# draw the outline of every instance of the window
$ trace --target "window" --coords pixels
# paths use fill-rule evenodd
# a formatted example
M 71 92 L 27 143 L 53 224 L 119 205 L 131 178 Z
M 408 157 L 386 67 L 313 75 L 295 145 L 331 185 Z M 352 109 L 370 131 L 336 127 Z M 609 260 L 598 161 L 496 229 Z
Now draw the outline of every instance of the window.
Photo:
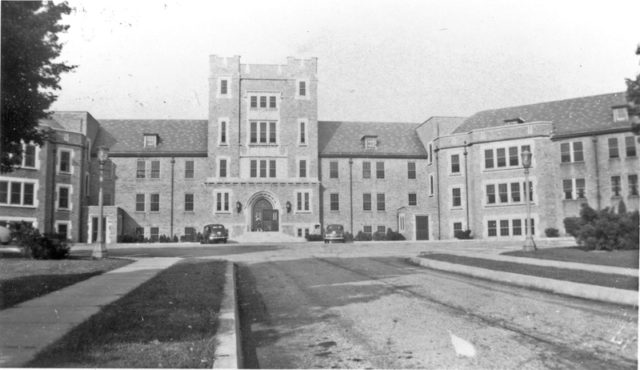
M 384 211 L 385 209 L 385 194 L 383 193 L 378 193 L 377 196 L 377 210 L 380 211 Z
M 570 143 L 561 143 L 561 162 L 564 163 L 571 162 L 571 158 Z
M 531 181 L 530 180 L 528 185 L 529 197 L 529 201 L 532 202 L 533 200 L 533 186 Z M 527 183 L 523 182 L 523 189 L 526 197 L 526 188 L 527 190 L 526 184 Z
M 429 177 L 429 196 L 433 196 L 434 194 L 434 178 L 432 174 L 430 174 Z
M 621 189 L 620 182 L 620 176 L 612 176 L 611 178 L 611 182 L 612 196 L 620 196 Z
M 362 175 L 363 179 L 367 179 L 371 178 L 371 162 L 366 161 L 362 163 Z
M 257 177 L 257 160 L 251 160 L 250 163 L 250 177 L 253 178 Z
M 577 179 L 563 179 L 563 187 L 564 199 L 568 200 L 573 199 L 581 199 L 585 197 L 585 179 L 581 178 Z
M 140 237 L 144 237 L 144 228 L 142 227 L 137 227 L 136 226 L 135 231 L 136 236 Z
M 573 161 L 576 162 L 582 162 L 584 161 L 583 150 L 583 143 L 581 142 L 573 142 Z
M 160 161 L 156 160 L 152 160 L 154 161 L 151 161 L 151 174 L 150 178 L 160 178 Z
M 297 203 L 296 210 L 302 212 L 306 212 L 310 211 L 310 192 L 308 191 L 298 191 L 296 197 Z
M 254 110 L 259 108 L 262 109 L 277 109 L 277 96 L 272 94 L 270 95 L 251 95 L 249 98 L 250 109 Z
M 457 232 L 461 232 L 463 231 L 462 226 L 462 222 L 454 222 L 453 225 L 453 234 L 454 238 Z
M 416 163 L 414 162 L 408 162 L 408 179 L 416 179 Z
M 331 193 L 330 196 L 330 210 L 333 211 L 339 211 L 339 194 L 337 193 Z
M 519 202 L 521 201 L 520 184 L 517 182 L 515 182 L 510 184 L 511 190 L 511 201 L 514 202 Z
M 408 196 L 408 205 L 411 206 L 416 206 L 417 204 L 417 194 L 415 193 L 409 193 Z
M 636 157 L 637 153 L 636 148 L 636 140 L 634 136 L 626 136 L 625 139 L 626 153 L 626 157 Z
M 304 121 L 300 121 L 299 124 L 299 144 L 301 145 L 305 145 L 307 144 L 306 129 L 306 122 Z
M 59 172 L 64 173 L 71 173 L 71 152 L 67 150 L 60 150 L 59 153 Z
M 534 235 L 535 235 L 535 224 L 534 219 L 529 219 L 529 222 L 531 226 L 531 234 Z M 525 224 L 525 233 L 528 229 L 528 225 L 526 223 L 526 219 L 524 220 Z
M 496 202 L 495 185 L 491 184 L 486 186 L 487 202 L 487 204 L 495 204 Z
M 138 159 L 137 164 L 136 178 L 145 178 L 146 166 L 146 162 L 143 160 L 139 160 Z
M 511 219 L 512 225 L 512 235 L 517 236 L 522 235 L 522 220 L 518 219 L 513 219 L 512 221 Z
M 399 232 L 404 232 L 405 230 L 405 216 L 406 215 L 402 214 L 400 215 L 399 216 Z
M 137 195 L 136 193 L 136 212 L 144 212 L 145 210 L 145 194 L 138 193 Z
M 57 231 L 56 229 L 57 234 L 58 234 L 65 238 L 63 239 L 67 239 L 69 238 L 68 231 L 68 223 L 64 223 L 60 222 L 62 223 L 57 223 L 56 227 Z
M 460 155 L 458 154 L 455 154 L 451 155 L 451 172 L 452 174 L 456 174 L 460 173 Z
M 498 184 L 498 194 L 500 203 L 506 203 L 509 201 L 508 192 L 508 184 L 506 183 L 500 183 L 502 184 Z
M 584 199 L 585 197 L 585 179 L 581 178 L 577 178 L 579 179 L 575 179 L 576 189 L 576 197 L 579 199 Z
M 496 150 L 497 163 L 497 167 L 506 167 L 506 153 L 505 148 L 500 148 Z
M 150 197 L 150 211 L 153 212 L 159 212 L 160 196 L 159 194 L 151 194 Z
M 367 234 L 371 234 L 372 232 L 372 226 L 370 225 L 364 225 L 363 228 L 363 233 Z
M 363 211 L 371 211 L 372 207 L 371 206 L 372 199 L 371 198 L 371 193 L 364 193 L 363 196 Z
M 250 121 L 250 144 L 277 144 L 277 126 L 275 121 L 266 122 L 264 121 L 259 122 L 255 121 Z
M 24 147 L 22 166 L 24 168 L 35 168 L 36 166 L 36 146 L 31 144 L 26 144 Z
M 298 95 L 302 97 L 306 96 L 307 94 L 307 90 L 306 81 L 298 81 Z
M 276 96 L 269 96 L 269 108 L 274 109 L 276 108 Z
M 365 137 L 364 140 L 364 145 L 365 149 L 375 149 L 377 146 L 377 138 L 375 137 Z
M 609 154 L 609 158 L 619 158 L 618 142 L 617 138 L 609 138 L 608 141 Z
M 159 237 L 159 228 L 157 227 L 150 227 L 150 240 L 153 241 L 158 241 Z
M 305 160 L 300 160 L 299 163 L 299 177 L 302 178 L 306 178 L 307 176 L 307 161 Z
M 500 236 L 509 236 L 509 220 L 500 220 Z
M 254 178 L 258 177 L 265 178 L 267 177 L 267 173 L 270 178 L 275 178 L 277 173 L 276 160 L 250 160 L 250 177 Z
M 30 183 L 26 182 L 24 183 L 23 184 L 23 190 L 22 205 L 29 206 L 35 205 L 34 204 L 34 195 L 35 197 L 34 191 L 35 187 L 34 183 Z
M 339 176 L 338 166 L 338 162 L 336 161 L 331 161 L 330 164 L 330 178 L 338 178 Z
M 253 95 L 251 96 L 250 97 L 250 108 L 257 108 L 257 96 Z
M 377 232 L 380 233 L 385 233 L 386 227 L 383 225 L 378 225 L 377 228 Z
M 222 178 L 226 178 L 227 176 L 227 159 L 219 159 L 219 177 Z
M 488 149 L 486 150 L 485 151 L 485 168 L 487 169 L 494 168 L 494 159 L 493 155 L 494 151 L 492 149 Z
M 615 107 L 617 108 L 613 108 L 613 121 L 616 122 L 620 122 L 627 121 L 629 120 L 627 108 L 625 107 Z
M 508 148 L 509 160 L 509 166 L 518 166 L 519 164 L 519 158 L 518 151 L 518 147 L 510 147 Z
M 453 188 L 452 191 L 452 207 L 460 207 L 461 205 L 461 188 Z
M 219 136 L 219 144 L 222 145 L 226 145 L 227 143 L 227 121 L 223 120 L 219 122 L 219 131 L 220 129 Z
M 190 179 L 194 178 L 194 161 L 192 160 L 187 160 L 185 163 L 185 177 L 186 179 Z
M 269 177 L 271 178 L 275 178 L 276 176 L 277 171 L 276 170 L 276 160 L 269 160 Z
M 64 209 L 66 210 L 70 208 L 70 198 L 69 200 L 70 191 L 69 187 L 63 186 L 59 186 L 58 191 L 58 209 Z
M 630 196 L 637 196 L 639 195 L 638 190 L 638 175 L 636 174 L 630 174 L 632 175 L 628 175 L 629 193 Z
M 216 191 L 215 194 L 215 199 L 216 203 L 215 208 L 216 212 L 229 212 L 230 208 L 230 192 L 226 191 Z
M 143 139 L 143 147 L 148 148 L 153 148 L 157 147 L 157 140 L 158 136 L 155 134 L 144 134 Z
M 194 211 L 194 194 L 192 193 L 185 193 L 185 195 L 184 208 L 185 212 L 190 212 Z
M 192 241 L 190 242 L 196 241 L 196 229 L 192 227 L 185 227 L 184 230 L 184 241 Z
M 583 148 L 583 144 L 579 141 L 568 143 L 561 143 L 561 163 L 576 162 L 584 162 Z
M 563 181 L 563 185 L 564 199 L 573 199 L 573 180 L 571 179 L 564 179 Z
M 0 180 L 0 205 L 29 206 L 33 206 L 35 201 L 35 183 L 33 182 L 14 181 Z
M 260 96 L 259 98 L 260 104 L 260 108 L 266 108 L 267 106 L 267 97 L 265 96 Z
M 497 221 L 493 220 L 489 220 L 488 223 L 487 228 L 488 226 L 488 236 L 497 236 Z
M 384 162 L 376 162 L 376 178 L 380 179 L 384 179 L 385 177 L 385 175 Z
M 261 160 L 259 161 L 260 167 L 260 171 L 259 171 L 261 179 L 262 178 L 266 178 L 267 174 L 267 170 L 266 165 L 267 167 L 267 161 L 265 160 Z
M 428 163 L 431 164 L 433 163 L 433 146 L 431 142 L 428 145 Z
M 229 91 L 228 92 L 228 87 L 229 81 L 226 79 L 220 79 L 220 85 L 219 94 L 222 95 L 228 95 Z

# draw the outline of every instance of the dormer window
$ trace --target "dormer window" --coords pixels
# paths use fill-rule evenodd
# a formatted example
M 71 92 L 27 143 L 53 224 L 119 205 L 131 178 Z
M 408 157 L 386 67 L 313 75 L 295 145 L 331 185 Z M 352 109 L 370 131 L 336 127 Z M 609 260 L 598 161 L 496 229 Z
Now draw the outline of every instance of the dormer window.
M 613 110 L 613 121 L 616 122 L 624 122 L 629 120 L 628 111 L 627 112 L 627 107 L 614 107 Z
M 521 124 L 525 122 L 524 119 L 523 119 L 519 117 L 515 117 L 517 118 L 506 119 L 505 118 L 504 123 L 509 124 Z
M 377 146 L 377 137 L 375 136 L 365 136 L 364 138 L 363 136 L 364 144 L 364 148 L 367 149 L 375 149 Z
M 158 141 L 158 135 L 156 134 L 144 134 L 144 147 L 147 148 L 153 148 L 157 147 Z

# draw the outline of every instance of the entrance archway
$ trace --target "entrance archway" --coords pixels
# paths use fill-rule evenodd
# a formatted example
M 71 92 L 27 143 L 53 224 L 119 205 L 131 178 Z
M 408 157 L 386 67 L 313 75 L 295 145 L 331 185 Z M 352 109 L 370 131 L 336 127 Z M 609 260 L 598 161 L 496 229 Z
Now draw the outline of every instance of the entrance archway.
M 279 211 L 273 207 L 272 203 L 266 197 L 258 197 L 253 204 L 251 212 L 252 219 L 251 220 L 251 231 L 264 231 L 266 232 L 279 230 Z

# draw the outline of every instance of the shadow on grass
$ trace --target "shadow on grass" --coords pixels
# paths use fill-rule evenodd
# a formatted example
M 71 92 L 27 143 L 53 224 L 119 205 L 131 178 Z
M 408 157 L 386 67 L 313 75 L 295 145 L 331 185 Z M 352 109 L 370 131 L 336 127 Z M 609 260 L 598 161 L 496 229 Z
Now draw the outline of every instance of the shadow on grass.
M 20 277 L 6 281 L 0 282 L 0 309 L 5 309 L 18 304 L 44 295 L 98 275 L 102 274 L 104 271 L 96 271 L 87 273 L 59 275 L 37 275 Z
M 577 247 L 546 248 L 538 250 L 534 252 L 526 252 L 521 250 L 502 253 L 504 255 L 551 260 L 567 262 L 571 262 L 609 266 L 629 268 L 639 268 L 639 250 L 594 251 L 575 246 Z
M 215 349 L 214 336 L 217 329 L 217 319 L 224 286 L 226 263 L 222 261 L 187 260 L 174 265 L 112 304 L 105 307 L 102 311 L 74 329 L 59 341 L 38 355 L 27 367 L 63 367 L 156 368 L 160 367 L 179 368 L 211 368 Z

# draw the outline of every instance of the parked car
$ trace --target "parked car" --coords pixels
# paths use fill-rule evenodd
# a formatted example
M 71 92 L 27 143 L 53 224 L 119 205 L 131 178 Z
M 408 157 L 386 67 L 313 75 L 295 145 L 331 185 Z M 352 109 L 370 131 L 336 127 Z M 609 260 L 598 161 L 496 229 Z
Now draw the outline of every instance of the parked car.
M 337 242 L 345 242 L 344 235 L 344 229 L 343 225 L 339 224 L 329 224 L 326 228 L 324 235 L 324 243 Z
M 202 244 L 209 243 L 214 243 L 220 241 L 226 243 L 228 238 L 228 230 L 221 224 L 209 224 L 204 227 L 203 232 L 203 238 L 201 242 Z

